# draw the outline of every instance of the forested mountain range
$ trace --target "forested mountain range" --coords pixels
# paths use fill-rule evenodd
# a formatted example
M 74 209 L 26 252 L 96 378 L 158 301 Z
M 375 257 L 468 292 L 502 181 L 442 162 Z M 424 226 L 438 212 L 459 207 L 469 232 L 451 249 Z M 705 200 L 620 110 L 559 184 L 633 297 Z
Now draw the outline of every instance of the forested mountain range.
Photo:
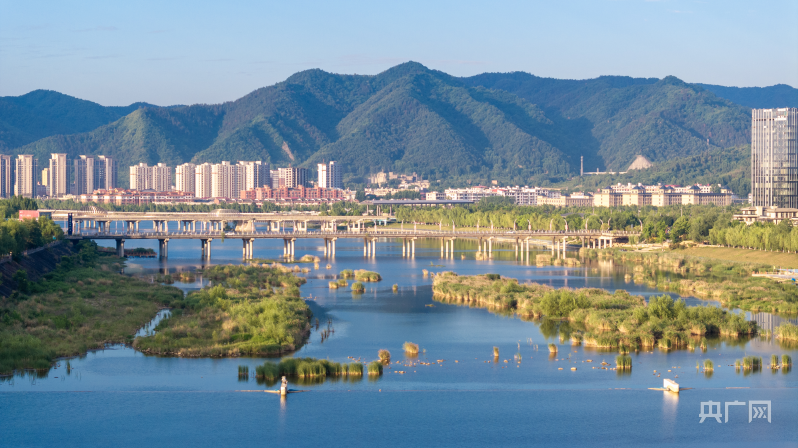
M 138 103 L 125 107 L 106 107 L 50 91 L 35 91 L 20 97 L 0 97 L 0 151 L 8 154 L 31 153 L 44 164 L 52 152 L 66 152 L 71 159 L 80 154 L 107 154 L 119 159 L 120 183 L 127 184 L 127 166 L 141 162 L 175 165 L 186 162 L 263 160 L 279 166 L 291 164 L 311 167 L 323 160 L 337 160 L 344 166 L 347 179 L 360 183 L 367 174 L 378 171 L 418 172 L 433 179 L 475 184 L 494 179 L 517 184 L 563 181 L 580 172 L 580 156 L 584 156 L 585 171 L 625 169 L 639 153 L 658 165 L 679 158 L 687 158 L 710 152 L 723 158 L 724 148 L 741 147 L 749 142 L 750 108 L 730 101 L 706 88 L 670 77 L 661 80 L 606 76 L 589 80 L 562 80 L 538 77 L 525 73 L 484 74 L 466 78 L 454 77 L 410 61 L 373 76 L 331 74 L 317 69 L 300 72 L 280 83 L 256 90 L 239 99 L 225 104 L 161 107 Z M 762 102 L 776 94 L 766 88 L 758 92 Z M 758 93 L 745 91 L 751 99 Z

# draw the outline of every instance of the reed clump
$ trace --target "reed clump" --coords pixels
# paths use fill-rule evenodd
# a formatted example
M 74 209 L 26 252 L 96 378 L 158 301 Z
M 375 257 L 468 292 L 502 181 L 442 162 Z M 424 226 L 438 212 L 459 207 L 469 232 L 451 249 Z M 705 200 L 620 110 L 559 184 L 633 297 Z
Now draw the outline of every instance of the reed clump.
M 355 281 L 350 287 L 352 292 L 357 293 L 361 293 L 365 291 L 365 287 L 363 283 L 359 281 Z
M 376 272 L 365 270 L 356 270 L 353 275 L 355 280 L 362 282 L 378 282 L 382 280 L 380 274 Z
M 743 358 L 742 363 L 743 369 L 753 371 L 761 370 L 762 366 L 762 361 L 761 357 L 748 356 Z
M 330 281 L 328 284 L 330 289 L 338 289 L 339 287 L 338 283 L 333 281 Z
M 549 345 L 548 343 L 548 348 L 551 353 L 556 353 L 558 352 L 558 348 L 556 344 L 550 343 Z
M 339 273 L 339 278 L 346 279 L 354 278 L 354 271 L 350 269 L 345 269 Z
M 378 357 L 381 362 L 386 364 L 391 362 L 391 355 L 389 351 L 385 349 L 380 349 L 378 352 Z
M 779 359 L 778 355 L 774 354 L 772 354 L 771 357 L 771 362 L 770 367 L 771 369 L 775 369 L 779 367 Z
M 714 364 L 712 360 L 708 359 L 706 359 L 703 364 L 704 366 L 704 371 L 714 371 Z
M 392 287 L 392 291 L 395 292 L 397 292 L 399 287 L 398 288 L 398 284 L 394 284 Z
M 494 358 L 498 358 L 499 356 L 499 348 L 495 346 L 493 348 L 493 352 Z
M 616 358 L 616 368 L 620 370 L 631 370 L 632 366 L 632 358 L 627 355 L 617 355 Z
M 382 375 L 383 371 L 383 364 L 377 361 L 372 361 L 374 362 L 369 363 L 367 367 L 367 369 L 368 375 L 373 376 L 377 376 Z
M 244 379 L 249 377 L 249 366 L 243 365 L 239 365 L 238 368 L 238 375 L 239 379 Z
M 274 381 L 282 377 L 313 378 L 331 376 L 362 376 L 363 372 L 362 364 L 358 363 L 338 363 L 326 359 L 306 358 L 286 358 L 278 363 L 268 361 L 261 365 L 256 367 L 256 378 L 260 380 Z
M 742 360 L 739 359 L 735 360 L 735 368 L 736 370 L 740 370 L 741 366 L 741 361 Z
M 403 345 L 403 349 L 405 353 L 412 355 L 417 355 L 419 352 L 419 345 L 411 342 L 405 342 Z
M 339 288 L 343 287 L 347 287 L 349 284 L 347 280 L 345 279 L 338 279 L 337 282 Z
M 792 366 L 792 360 L 790 355 L 784 354 L 783 354 L 781 358 L 781 364 L 783 368 L 791 368 Z
M 775 328 L 776 338 L 789 341 L 798 341 L 798 326 L 790 323 L 785 323 Z

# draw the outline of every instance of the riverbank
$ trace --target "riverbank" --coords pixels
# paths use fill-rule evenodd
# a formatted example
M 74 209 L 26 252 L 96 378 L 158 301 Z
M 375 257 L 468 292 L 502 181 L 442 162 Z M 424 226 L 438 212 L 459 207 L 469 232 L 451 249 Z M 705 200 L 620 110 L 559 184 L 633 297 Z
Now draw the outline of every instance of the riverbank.
M 461 276 L 448 271 L 435 276 L 433 284 L 434 299 L 442 302 L 481 307 L 497 313 L 514 313 L 524 317 L 566 321 L 570 323 L 573 331 L 567 335 L 575 346 L 580 344 L 602 348 L 633 350 L 658 346 L 665 349 L 694 348 L 701 345 L 701 338 L 707 335 L 720 335 L 734 338 L 756 334 L 756 324 L 745 321 L 742 316 L 713 307 L 688 307 L 680 300 L 675 302 L 668 296 L 652 297 L 647 305 L 642 297 L 629 295 L 626 291 L 620 290 L 610 293 L 602 289 L 591 288 L 573 289 L 565 288 L 557 289 L 535 283 L 519 284 L 516 279 L 498 278 L 493 275 Z
M 228 356 L 269 356 L 292 352 L 302 345 L 309 335 L 312 314 L 308 306 L 300 297 L 299 286 L 305 283 L 305 279 L 291 274 L 291 269 L 278 264 L 252 266 L 231 265 L 210 267 L 198 272 L 211 281 L 213 285 L 188 294 L 183 302 L 172 311 L 171 317 L 164 319 L 155 329 L 156 335 L 137 338 L 132 346 L 147 354 L 187 357 Z
M 182 299 L 182 292 L 175 288 L 152 284 L 119 273 L 125 263 L 123 259 L 99 254 L 95 243 L 84 242 L 77 246 L 63 245 L 59 261 L 50 272 L 42 274 L 31 269 L 28 282 L 17 284 L 17 289 L 8 297 L 0 298 L 0 374 L 8 374 L 19 369 L 48 369 L 55 358 L 79 355 L 87 351 L 113 343 L 131 343 L 135 333 L 156 314 L 159 308 L 168 307 Z
M 798 255 L 791 253 L 777 252 L 736 248 L 722 247 L 696 246 L 688 248 L 674 250 L 673 253 L 704 258 L 741 263 L 745 263 L 760 264 L 790 269 L 798 269 Z
M 628 265 L 635 273 L 628 279 L 665 291 L 670 291 L 718 301 L 725 306 L 756 312 L 767 312 L 793 315 L 798 313 L 798 287 L 791 282 L 778 282 L 769 278 L 752 276 L 752 273 L 772 270 L 772 265 L 734 262 L 702 257 L 686 255 L 680 251 L 656 252 L 633 252 L 620 249 L 606 249 L 600 250 L 586 249 L 579 252 L 584 256 L 601 260 L 611 260 Z

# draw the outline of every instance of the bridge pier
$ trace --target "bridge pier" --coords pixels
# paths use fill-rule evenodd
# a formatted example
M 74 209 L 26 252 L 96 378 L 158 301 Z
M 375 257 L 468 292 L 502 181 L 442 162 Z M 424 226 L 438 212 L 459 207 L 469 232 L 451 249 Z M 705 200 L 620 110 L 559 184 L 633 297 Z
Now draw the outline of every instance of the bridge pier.
M 410 240 L 411 244 L 411 255 L 414 259 L 415 255 L 415 244 L 416 238 L 413 238 Z
M 492 259 L 493 258 L 492 249 L 492 237 L 490 238 L 488 238 L 488 258 Z
M 125 254 L 124 253 L 124 239 L 116 239 L 116 252 L 118 257 L 123 258 L 124 258 Z
M 209 239 L 201 239 L 201 258 L 204 260 L 210 260 L 211 258 L 211 243 L 212 239 L 208 238 Z
M 330 242 L 331 246 L 331 256 L 334 258 L 336 251 L 336 242 L 337 238 L 333 237 L 335 238 L 331 238 Z
M 242 249 L 243 253 L 242 256 L 245 260 L 249 259 L 253 259 L 254 245 L 254 238 L 242 238 L 242 244 L 243 248 Z
M 168 243 L 169 239 L 167 238 L 165 239 L 160 239 L 158 240 L 159 244 L 159 259 L 163 260 L 168 258 Z

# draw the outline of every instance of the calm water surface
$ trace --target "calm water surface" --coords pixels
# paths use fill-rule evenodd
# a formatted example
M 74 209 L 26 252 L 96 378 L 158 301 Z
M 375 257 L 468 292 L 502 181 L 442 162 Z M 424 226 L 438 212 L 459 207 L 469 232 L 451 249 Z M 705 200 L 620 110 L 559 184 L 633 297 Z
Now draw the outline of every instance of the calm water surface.
M 491 272 L 554 286 L 616 288 L 647 296 L 662 293 L 623 280 L 624 268 L 598 263 L 578 268 L 524 266 L 513 260 L 514 252 L 508 247 L 491 261 L 474 261 L 474 245 L 459 241 L 454 260 L 441 260 L 438 241 L 418 241 L 415 259 L 402 258 L 400 242 L 379 241 L 376 258 L 364 259 L 361 240 L 339 240 L 335 260 L 322 260 L 319 270 L 311 270 L 301 291 L 324 329 L 329 319 L 335 332 L 322 343 L 318 330 L 296 355 L 351 361 L 349 357 L 372 360 L 380 348 L 390 349 L 394 362 L 381 378 L 355 381 L 329 379 L 320 384 L 291 386 L 311 392 L 290 395 L 286 400 L 260 392 L 269 386 L 237 379 L 237 365 L 247 364 L 252 372 L 264 359 L 189 359 L 149 357 L 124 347 L 112 347 L 69 361 L 74 370 L 67 374 L 64 361 L 44 378 L 18 377 L 0 382 L 0 446 L 174 446 L 252 446 L 389 445 L 480 446 L 484 445 L 631 446 L 645 445 L 702 446 L 798 446 L 798 383 L 795 372 L 766 371 L 744 375 L 728 365 L 746 355 L 762 356 L 767 365 L 771 354 L 787 353 L 798 360 L 798 350 L 761 338 L 732 341 L 714 340 L 706 353 L 682 351 L 632 353 L 634 368 L 628 375 L 599 369 L 601 360 L 612 364 L 616 354 L 558 343 L 556 327 L 488 313 L 481 309 L 433 302 L 430 279 L 422 277 L 422 269 L 473 274 Z M 200 267 L 198 241 L 171 241 L 169 261 L 130 259 L 127 272 L 145 276 Z M 728 424 L 710 418 L 699 424 L 701 401 L 730 402 L 734 401 L 771 400 L 771 423 L 759 418 L 748 423 L 748 406 L 731 406 Z M 340 269 L 375 269 L 384 281 L 368 285 L 365 293 L 356 297 L 347 290 L 330 291 L 326 284 Z M 239 240 L 213 241 L 213 264 L 240 263 L 241 245 Z M 410 365 L 400 350 L 404 341 L 417 342 L 424 351 L 417 360 L 432 361 L 435 366 Z M 275 258 L 283 252 L 280 240 L 255 242 L 255 257 Z M 321 240 L 297 240 L 296 255 L 324 253 Z M 664 377 L 672 378 L 689 389 L 677 395 L 647 389 L 661 386 Z M 712 359 L 717 367 L 711 378 L 695 370 L 696 360 Z M 127 247 L 157 247 L 157 242 L 127 242 Z M 199 277 L 193 284 L 175 284 L 188 291 L 206 283 Z M 559 344 L 559 355 L 550 358 L 546 344 Z M 714 306 L 718 304 L 687 298 L 690 305 Z M 493 364 L 493 346 L 500 347 L 500 361 Z M 773 316 L 757 315 L 758 319 L 773 325 Z

